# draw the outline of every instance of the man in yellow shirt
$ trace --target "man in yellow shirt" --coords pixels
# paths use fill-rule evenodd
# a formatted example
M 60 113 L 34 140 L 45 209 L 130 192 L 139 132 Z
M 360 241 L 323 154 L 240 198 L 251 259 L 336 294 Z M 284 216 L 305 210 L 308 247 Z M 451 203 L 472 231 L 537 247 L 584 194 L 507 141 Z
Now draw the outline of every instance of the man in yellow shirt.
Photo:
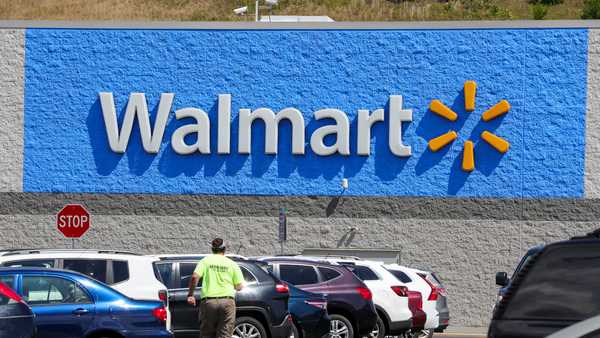
M 221 338 L 231 338 L 233 334 L 235 323 L 236 308 L 235 301 L 235 293 L 242 290 L 244 283 L 244 279 L 240 267 L 233 261 L 225 256 L 225 251 L 226 247 L 222 238 L 217 238 L 212 241 L 211 246 L 213 254 L 204 258 L 198 263 L 190 281 L 187 302 L 195 307 L 194 290 L 199 280 L 202 279 L 202 286 L 200 308 L 200 329 L 202 337 Z

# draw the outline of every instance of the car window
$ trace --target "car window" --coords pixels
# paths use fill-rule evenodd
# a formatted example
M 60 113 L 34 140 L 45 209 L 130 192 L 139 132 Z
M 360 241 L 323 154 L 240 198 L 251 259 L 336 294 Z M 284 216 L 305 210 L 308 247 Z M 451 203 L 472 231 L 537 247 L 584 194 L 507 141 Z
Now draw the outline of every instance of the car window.
M 69 304 L 74 304 L 91 303 L 90 298 L 75 282 L 61 278 L 45 276 L 24 276 L 22 281 L 23 285 L 23 299 L 30 305 Z
M 51 268 L 55 268 L 54 259 L 37 259 L 35 260 L 23 260 L 6 262 L 2 264 L 3 266 L 8 267 L 34 267 Z
M 318 283 L 318 278 L 315 269 L 311 266 L 297 265 L 285 264 L 281 264 L 279 268 L 280 272 L 280 279 L 287 282 L 291 283 L 293 285 L 301 285 L 314 284 Z
M 353 272 L 357 277 L 363 281 L 378 280 L 379 280 L 379 278 L 370 268 L 363 266 L 353 265 L 351 266 L 347 266 L 349 270 Z
M 179 288 L 188 288 L 190 280 L 195 269 L 197 265 L 196 263 L 180 263 L 179 268 L 180 275 Z
M 4 283 L 4 284 L 0 290 L 0 305 L 7 305 L 16 303 L 16 301 L 3 292 L 5 291 L 1 290 L 4 289 L 4 285 L 5 285 L 11 289 L 10 291 L 12 291 L 12 286 L 8 284 Z
M 0 276 L 0 282 L 3 283 L 9 287 L 14 289 L 14 283 L 15 277 L 11 275 L 2 275 L 4 276 Z
M 248 270 L 244 267 L 240 267 L 241 270 L 245 281 L 246 283 L 246 285 L 253 284 L 257 283 L 257 280 L 255 276 Z
M 532 265 L 525 274 L 518 283 L 512 297 L 506 299 L 506 309 L 502 311 L 503 319 L 536 320 L 568 320 L 579 321 L 600 314 L 600 292 L 595 292 L 600 278 L 600 245 L 596 243 L 579 243 L 575 245 L 567 245 L 551 247 L 539 255 L 535 260 L 531 261 Z
M 412 282 L 412 279 L 407 275 L 403 272 L 398 270 L 388 270 L 391 274 L 397 278 L 400 282 L 404 283 L 408 283 Z
M 112 262 L 113 268 L 113 284 L 119 283 L 125 281 L 129 279 L 129 275 L 128 262 L 126 261 L 114 261 Z
M 106 272 L 107 264 L 107 260 L 97 259 L 98 260 L 90 259 L 65 259 L 63 265 L 63 269 L 79 272 L 104 283 L 107 283 Z
M 322 277 L 325 281 L 328 281 L 333 279 L 336 278 L 342 274 L 333 269 L 321 267 L 318 267 L 318 271 L 319 271 Z
M 157 263 L 156 266 L 156 271 L 158 274 L 157 278 L 158 277 L 161 282 L 169 289 L 173 289 L 176 287 L 173 285 L 172 278 L 172 263 Z

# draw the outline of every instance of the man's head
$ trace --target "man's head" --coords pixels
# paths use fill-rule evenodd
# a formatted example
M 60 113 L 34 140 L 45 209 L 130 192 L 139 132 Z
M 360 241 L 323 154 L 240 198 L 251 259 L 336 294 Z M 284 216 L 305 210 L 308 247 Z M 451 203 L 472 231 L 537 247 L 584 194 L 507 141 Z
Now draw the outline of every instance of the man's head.
M 224 242 L 223 239 L 219 238 L 215 238 L 211 243 L 211 249 L 214 254 L 224 254 L 225 252 L 226 247 Z

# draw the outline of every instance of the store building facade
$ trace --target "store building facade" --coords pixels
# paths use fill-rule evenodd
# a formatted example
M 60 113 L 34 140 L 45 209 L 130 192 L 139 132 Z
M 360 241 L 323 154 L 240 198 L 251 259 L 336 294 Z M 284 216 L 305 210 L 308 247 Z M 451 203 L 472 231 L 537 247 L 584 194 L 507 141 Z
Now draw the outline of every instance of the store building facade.
M 211 237 L 224 236 L 233 252 L 249 255 L 332 251 L 375 257 L 394 253 L 401 264 L 435 270 L 447 285 L 453 325 L 486 326 L 495 299 L 494 272 L 510 270 L 528 247 L 597 229 L 600 210 L 600 31 L 587 22 L 539 24 L 533 23 L 369 24 L 262 25 L 244 24 L 119 25 L 96 27 L 74 23 L 3 23 L 0 33 L 0 169 L 0 226 L 4 234 L 0 247 L 67 247 L 72 244 L 56 230 L 56 213 L 65 203 L 83 203 L 92 215 L 92 228 L 75 245 L 82 248 L 124 249 L 147 253 L 180 253 L 205 252 Z M 287 241 L 281 247 L 278 241 L 278 216 L 284 207 L 288 225 Z

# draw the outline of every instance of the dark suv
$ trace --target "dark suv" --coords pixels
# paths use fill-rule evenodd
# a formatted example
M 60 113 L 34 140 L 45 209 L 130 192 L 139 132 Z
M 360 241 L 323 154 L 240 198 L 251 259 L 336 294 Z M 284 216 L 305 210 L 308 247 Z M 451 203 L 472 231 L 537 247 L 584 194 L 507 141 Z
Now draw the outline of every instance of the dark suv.
M 323 261 L 297 257 L 270 257 L 260 259 L 273 264 L 273 272 L 276 277 L 299 288 L 310 292 L 326 294 L 327 298 L 327 309 L 331 319 L 331 336 L 337 338 L 358 338 L 369 335 L 377 324 L 377 314 L 372 299 L 372 294 L 363 282 L 344 266 L 331 264 Z
M 513 278 L 508 289 L 496 308 L 489 329 L 489 338 L 530 338 L 545 337 L 572 324 L 600 314 L 600 290 L 597 285 L 600 278 L 600 240 L 597 232 L 589 235 L 547 245 L 536 254 L 530 257 Z
M 246 288 L 236 294 L 236 301 L 237 309 L 234 336 L 242 338 L 246 337 L 261 338 L 288 338 L 291 332 L 292 324 L 292 318 L 288 311 L 289 291 L 287 285 L 276 280 L 259 266 L 251 261 L 238 261 L 246 283 Z M 169 305 L 171 313 L 171 328 L 176 338 L 192 337 L 197 338 L 199 334 L 199 308 L 188 305 L 187 300 L 188 284 L 197 263 L 203 256 L 159 256 L 160 260 L 154 263 L 156 275 L 168 288 L 169 300 Z M 198 287 L 194 293 L 199 303 L 202 288 Z

